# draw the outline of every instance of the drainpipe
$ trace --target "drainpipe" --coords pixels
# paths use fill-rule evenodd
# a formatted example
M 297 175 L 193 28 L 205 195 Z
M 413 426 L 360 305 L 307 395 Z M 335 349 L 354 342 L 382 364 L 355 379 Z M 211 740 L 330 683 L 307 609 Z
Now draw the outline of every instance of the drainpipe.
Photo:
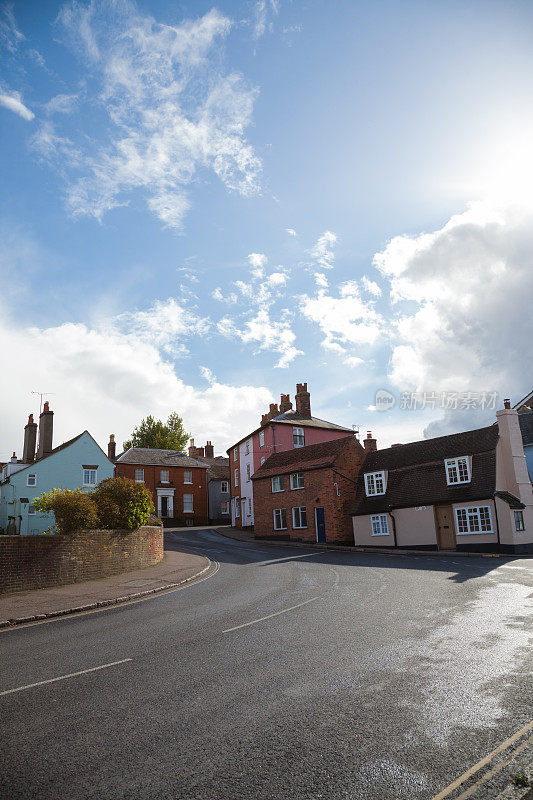
M 393 537 L 394 543 L 394 547 L 397 548 L 396 524 L 395 519 L 392 513 L 392 508 L 393 508 L 390 504 L 388 507 L 388 513 L 392 521 Z
M 501 547 L 499 523 L 497 504 L 497 499 L 495 493 L 493 496 L 494 503 L 497 534 L 497 542 L 500 549 Z

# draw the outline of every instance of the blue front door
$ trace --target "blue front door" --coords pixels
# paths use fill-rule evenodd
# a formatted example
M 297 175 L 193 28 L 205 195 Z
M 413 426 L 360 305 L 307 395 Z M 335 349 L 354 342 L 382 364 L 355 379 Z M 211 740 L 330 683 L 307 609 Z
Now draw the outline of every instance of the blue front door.
M 316 530 L 317 542 L 326 542 L 325 515 L 323 506 L 319 508 L 315 508 L 315 520 Z

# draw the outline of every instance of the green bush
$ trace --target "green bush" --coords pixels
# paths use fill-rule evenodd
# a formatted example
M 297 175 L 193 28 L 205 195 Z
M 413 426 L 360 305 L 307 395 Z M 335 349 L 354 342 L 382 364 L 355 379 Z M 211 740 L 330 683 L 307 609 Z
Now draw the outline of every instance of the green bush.
M 133 530 L 146 524 L 154 510 L 151 494 L 144 484 L 138 483 L 126 478 L 116 477 L 104 480 L 92 491 L 90 496 L 95 505 L 100 527 L 106 529 L 122 529 Z
M 79 488 L 74 490 L 62 489 L 54 489 L 47 493 L 44 493 L 31 502 L 35 510 L 48 513 L 53 511 L 55 518 L 55 531 L 60 534 L 67 534 L 80 529 L 93 529 L 98 527 L 98 518 L 96 508 L 91 496 Z

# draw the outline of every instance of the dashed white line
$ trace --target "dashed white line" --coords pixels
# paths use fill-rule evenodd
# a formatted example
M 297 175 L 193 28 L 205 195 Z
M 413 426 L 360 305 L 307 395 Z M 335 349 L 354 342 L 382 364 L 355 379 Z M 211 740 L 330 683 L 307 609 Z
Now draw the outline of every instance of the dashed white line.
M 41 681 L 7 690 L 0 692 L 0 696 L 4 696 L 28 689 L 59 681 L 104 669 L 124 663 L 132 661 L 131 657 L 114 662 L 112 662 L 102 665 L 72 673 Z
M 222 633 L 227 633 L 249 626 L 256 624 L 276 616 L 287 613 L 298 608 L 320 599 L 322 598 L 318 596 L 309 599 L 303 602 L 282 610 L 248 622 L 223 630 Z

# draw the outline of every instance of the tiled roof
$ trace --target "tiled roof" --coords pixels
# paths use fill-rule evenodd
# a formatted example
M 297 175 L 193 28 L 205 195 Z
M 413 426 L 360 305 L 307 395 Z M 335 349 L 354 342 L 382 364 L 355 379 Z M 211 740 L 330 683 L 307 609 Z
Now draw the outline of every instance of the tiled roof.
M 199 468 L 208 469 L 207 465 L 178 451 L 150 448 L 139 448 L 133 447 L 121 454 L 117 459 L 117 463 L 122 463 L 134 465 L 172 467 Z
M 533 444 L 533 410 L 532 412 L 520 413 L 518 416 L 522 438 L 524 446 Z
M 369 453 L 360 471 L 356 491 L 356 500 L 352 514 L 357 515 L 386 512 L 390 507 L 397 508 L 487 499 L 493 496 L 495 490 L 496 446 L 498 439 L 498 428 L 496 424 L 485 428 L 411 443 Z M 463 455 L 472 456 L 471 482 L 447 486 L 444 459 Z M 388 471 L 386 493 L 382 495 L 366 497 L 363 474 L 381 470 Z
M 221 456 L 214 457 L 198 456 L 196 459 L 204 463 L 208 466 L 208 476 L 210 480 L 229 480 L 230 476 L 229 458 Z
M 237 441 L 229 448 L 227 452 L 237 446 L 244 441 L 260 431 L 265 429 L 270 422 L 306 427 L 343 431 L 347 434 L 353 434 L 353 430 L 315 417 L 305 417 L 299 414 L 295 411 L 291 410 L 273 418 L 265 425 L 260 426 Z
M 258 470 L 253 473 L 252 480 L 274 476 L 300 470 L 303 471 L 332 465 L 338 456 L 350 442 L 356 441 L 353 435 L 346 437 L 290 450 L 273 453 Z

